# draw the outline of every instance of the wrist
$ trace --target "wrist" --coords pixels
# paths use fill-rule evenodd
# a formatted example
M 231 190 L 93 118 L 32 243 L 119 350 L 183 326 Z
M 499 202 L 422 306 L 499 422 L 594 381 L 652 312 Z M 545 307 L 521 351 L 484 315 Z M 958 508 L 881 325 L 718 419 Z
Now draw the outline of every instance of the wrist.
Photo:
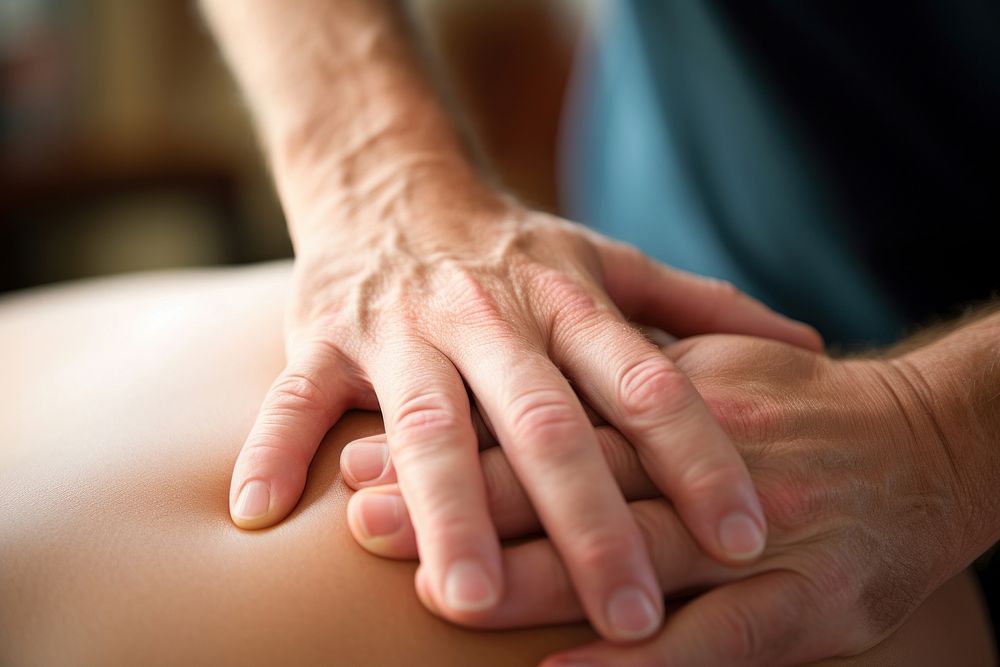
M 929 592 L 966 566 L 970 560 L 966 529 L 968 500 L 967 488 L 955 458 L 954 445 L 941 425 L 943 417 L 935 405 L 927 399 L 926 381 L 919 368 L 902 359 L 871 358 L 843 362 L 853 371 L 839 393 L 844 397 L 853 395 L 855 423 L 868 432 L 864 439 L 883 444 L 885 467 L 872 470 L 883 479 L 880 483 L 887 497 L 882 501 L 907 508 L 900 516 L 909 516 L 922 534 L 918 538 L 925 544 L 928 568 L 925 580 Z
M 269 156 L 279 194 L 292 224 L 301 224 L 321 209 L 328 214 L 347 211 L 362 213 L 384 206 L 383 200 L 393 191 L 411 190 L 424 184 L 445 186 L 471 180 L 474 172 L 472 165 L 455 139 L 450 138 L 446 129 L 425 127 L 416 122 L 410 127 L 400 127 L 401 120 L 379 122 L 376 127 L 344 127 L 334 118 L 321 118 L 284 130 L 269 140 Z
M 427 151 L 417 149 L 386 155 L 380 161 L 375 154 L 337 164 L 335 156 L 327 163 L 275 172 L 275 180 L 297 252 L 313 240 L 341 238 L 345 235 L 385 234 L 394 226 L 410 235 L 429 227 L 443 228 L 459 214 L 465 214 L 464 226 L 471 227 L 478 213 L 496 209 L 509 199 L 488 183 L 462 155 L 439 150 Z
M 523 208 L 510 196 L 488 183 L 465 164 L 434 155 L 410 155 L 384 164 L 369 180 L 353 185 L 333 182 L 327 189 L 308 197 L 282 198 L 297 258 L 327 261 L 332 254 L 375 255 L 391 256 L 399 252 L 415 256 L 481 254 L 492 244 L 491 230 L 500 233 L 512 231 L 509 223 L 522 219 Z
M 315 217 L 332 218 L 341 224 L 359 217 L 368 223 L 374 216 L 366 213 L 388 206 L 394 191 L 420 192 L 425 184 L 454 189 L 475 182 L 481 178 L 465 140 L 426 77 L 412 62 L 416 56 L 397 43 L 400 53 L 388 54 L 392 39 L 372 53 L 359 53 L 338 62 L 316 57 L 321 73 L 308 71 L 302 83 L 280 95 L 274 90 L 255 103 L 259 125 L 274 178 L 293 236 L 303 235 Z
M 951 357 L 955 351 L 940 341 L 885 360 L 886 366 L 897 379 L 900 394 L 905 396 L 906 412 L 922 450 L 936 475 L 949 481 L 949 493 L 954 511 L 950 523 L 951 537 L 948 542 L 948 574 L 952 574 L 967 566 L 1000 536 L 997 530 L 994 477 L 1000 463 L 993 447 L 987 446 L 981 435 L 977 418 L 969 406 L 969 379 Z

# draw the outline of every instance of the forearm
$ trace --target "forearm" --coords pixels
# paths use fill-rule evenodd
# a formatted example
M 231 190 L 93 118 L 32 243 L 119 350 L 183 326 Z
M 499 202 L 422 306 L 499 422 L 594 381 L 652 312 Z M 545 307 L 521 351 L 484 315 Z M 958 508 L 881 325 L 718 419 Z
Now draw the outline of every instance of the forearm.
M 1000 538 L 1000 363 L 1000 310 L 994 304 L 938 338 L 890 361 L 908 380 L 918 401 L 919 409 L 931 417 L 934 433 L 926 434 L 942 446 L 963 502 L 962 528 L 957 546 L 959 560 L 971 560 Z
M 439 183 L 453 189 L 476 182 L 475 172 L 454 125 L 422 70 L 398 0 L 246 0 L 236 3 L 225 0 L 202 0 L 203 8 L 249 101 L 271 163 L 293 237 L 298 244 L 302 236 L 351 219 L 367 222 L 385 216 L 386 208 L 417 204 L 411 199 Z

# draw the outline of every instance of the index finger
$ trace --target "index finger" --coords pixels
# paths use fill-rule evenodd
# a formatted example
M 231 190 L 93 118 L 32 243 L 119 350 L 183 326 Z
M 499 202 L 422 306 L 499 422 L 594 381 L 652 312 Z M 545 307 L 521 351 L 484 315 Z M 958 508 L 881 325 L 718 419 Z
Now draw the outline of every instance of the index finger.
M 254 529 L 271 526 L 285 517 L 296 504 L 304 488 L 308 467 L 324 435 L 362 391 L 357 382 L 358 373 L 349 360 L 333 345 L 322 339 L 301 347 L 273 384 L 265 397 L 254 424 L 234 464 L 229 501 L 232 520 L 241 528 Z

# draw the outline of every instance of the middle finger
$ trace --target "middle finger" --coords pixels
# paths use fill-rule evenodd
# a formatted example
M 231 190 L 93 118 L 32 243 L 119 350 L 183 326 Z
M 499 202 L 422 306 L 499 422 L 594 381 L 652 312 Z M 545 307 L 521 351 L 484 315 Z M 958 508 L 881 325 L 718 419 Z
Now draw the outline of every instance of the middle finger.
M 599 449 L 594 430 L 567 380 L 542 352 L 511 331 L 498 331 L 468 336 L 447 352 L 484 408 L 513 469 L 534 506 L 546 530 L 563 559 L 591 621 L 603 637 L 614 640 L 633 640 L 651 635 L 662 621 L 662 601 L 641 535 Z

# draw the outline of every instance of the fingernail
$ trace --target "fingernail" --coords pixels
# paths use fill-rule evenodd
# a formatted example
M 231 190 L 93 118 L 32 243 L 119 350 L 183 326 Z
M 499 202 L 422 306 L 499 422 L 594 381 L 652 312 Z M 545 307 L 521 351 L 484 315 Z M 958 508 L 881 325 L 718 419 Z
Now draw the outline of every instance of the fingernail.
M 720 523 L 719 534 L 720 544 L 729 557 L 738 560 L 745 560 L 755 558 L 763 551 L 765 544 L 765 537 L 757 522 L 747 514 L 735 513 L 724 518 Z
M 244 485 L 238 497 L 234 510 L 234 518 L 246 521 L 258 519 L 265 516 L 269 510 L 270 496 L 269 485 L 261 480 L 251 480 Z
M 607 616 L 609 624 L 615 636 L 622 639 L 638 639 L 646 637 L 653 633 L 659 626 L 660 620 L 657 610 L 647 594 L 638 588 L 631 586 L 626 586 L 617 590 L 610 598 L 607 608 Z
M 367 537 L 372 538 L 390 535 L 398 531 L 402 525 L 402 499 L 396 495 L 380 494 L 359 494 L 354 497 L 361 527 Z
M 498 595 L 493 583 L 480 563 L 471 559 L 462 559 L 454 562 L 450 567 L 445 578 L 444 587 L 444 597 L 446 605 L 454 610 L 465 611 L 480 611 L 494 606 L 497 601 Z
M 348 475 L 358 482 L 364 482 L 376 479 L 382 475 L 388 460 L 388 448 L 384 445 L 373 443 L 356 443 L 347 448 L 344 457 L 344 464 Z

